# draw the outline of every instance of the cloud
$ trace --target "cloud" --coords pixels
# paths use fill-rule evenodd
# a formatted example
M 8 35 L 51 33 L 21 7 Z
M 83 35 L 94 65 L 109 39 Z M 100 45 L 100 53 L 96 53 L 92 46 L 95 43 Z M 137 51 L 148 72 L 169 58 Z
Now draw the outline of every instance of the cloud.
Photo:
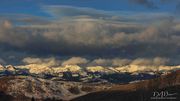
M 88 16 L 92 17 L 99 18 L 111 17 L 112 15 L 112 13 L 103 11 L 104 10 L 98 10 L 90 8 L 82 7 L 65 6 L 58 6 L 60 5 L 56 6 L 58 5 L 54 6 L 56 5 L 53 5 L 49 6 L 44 6 L 41 8 L 45 10 L 44 11 L 48 13 L 54 17 L 57 18 L 69 17 L 76 16 Z
M 1 36 L 0 34 L 1 42 L 5 43 L 20 49 L 34 51 L 38 51 L 45 50 L 50 51 L 55 53 L 59 51 L 60 52 L 68 52 L 68 50 L 63 51 L 65 47 L 67 49 L 76 46 L 74 49 L 74 52 L 82 52 L 81 49 L 85 52 L 91 47 L 95 49 L 96 51 L 96 48 L 107 47 L 104 45 L 110 45 L 117 42 L 122 40 L 122 45 L 126 43 L 123 43 L 123 37 L 127 36 L 123 33 L 116 34 L 112 35 L 111 34 L 114 29 L 117 30 L 123 30 L 128 32 L 129 27 L 136 30 L 140 29 L 134 25 L 118 25 L 114 24 L 112 25 L 105 22 L 96 21 L 98 22 L 90 21 L 82 21 L 78 21 L 66 22 L 48 25 L 46 25 L 51 27 L 43 27 L 38 26 L 34 28 L 29 27 L 23 28 L 12 28 L 7 30 L 5 29 L 0 30 L 2 31 Z M 45 44 L 50 46 L 48 47 L 50 48 L 46 48 Z M 66 46 L 62 47 L 60 46 L 64 44 L 66 44 Z M 102 40 L 98 40 L 98 38 L 102 38 Z M 83 47 L 87 47 L 87 49 L 83 49 Z M 106 29 L 102 32 L 101 29 Z M 51 30 L 52 27 L 52 29 L 56 28 L 55 30 Z M 34 47 L 28 47 L 32 45 Z M 107 24 L 108 25 L 103 25 L 103 24 Z M 119 37 L 120 39 L 117 38 Z
M 4 29 L 8 29 L 12 28 L 12 25 L 10 21 L 6 20 L 3 21 L 5 22 L 3 22 L 1 27 L 6 28 Z
M 23 59 L 22 62 L 28 65 L 29 64 L 35 64 L 44 65 L 48 67 L 57 66 L 59 66 L 61 63 L 61 61 L 54 58 L 55 57 L 45 58 L 37 58 L 27 57 Z
M 87 62 L 89 61 L 85 58 L 79 57 L 73 57 L 69 59 L 64 61 L 62 64 L 63 66 L 68 65 L 81 65 L 89 63 Z
M 132 60 L 130 59 L 122 59 L 116 58 L 112 60 L 112 66 L 118 66 L 129 65 L 130 64 Z
M 62 19 L 60 20 L 65 20 L 73 18 L 88 18 L 92 20 L 96 19 L 101 20 L 115 21 L 127 23 L 129 22 L 132 23 L 137 23 L 141 22 L 141 23 L 145 21 L 146 22 L 152 22 L 153 20 L 157 20 L 173 15 L 166 12 L 141 12 L 123 11 L 109 11 L 99 10 L 91 8 L 83 7 L 66 6 L 58 5 L 48 5 L 50 6 L 45 5 L 47 6 L 42 6 L 42 10 L 45 10 L 43 11 L 48 13 L 47 14 L 51 15 L 51 17 L 57 20 Z
M 112 67 L 120 66 L 129 65 L 130 64 L 132 60 L 131 59 L 127 59 L 115 58 L 109 59 L 111 58 L 97 58 L 99 59 L 95 59 L 88 63 L 90 64 L 87 65 L 92 66 L 114 66 Z
M 162 65 L 166 65 L 168 63 L 168 59 L 164 58 L 156 57 L 153 59 L 139 58 L 136 59 L 131 62 L 132 65 L 153 65 L 157 66 Z
M 37 65 L 47 67 L 56 67 L 70 65 L 78 65 L 83 67 L 94 66 L 112 67 L 116 67 L 128 65 L 132 65 L 147 66 L 157 66 L 168 65 L 170 61 L 169 58 L 156 57 L 152 58 L 134 58 L 136 59 L 121 58 L 115 57 L 117 58 L 93 58 L 93 59 L 82 57 L 78 57 L 64 58 L 60 58 L 48 57 L 44 58 L 34 57 L 26 57 L 22 59 L 23 65 Z
M 1 58 L 0 59 L 0 64 L 7 64 L 5 60 Z
M 157 57 L 153 57 L 155 58 L 137 58 L 133 59 L 123 58 L 125 59 L 119 58 L 111 58 L 113 59 L 103 58 L 95 59 L 88 63 L 90 64 L 87 65 L 94 66 L 106 66 L 104 67 L 110 66 L 114 67 L 128 65 L 147 65 L 145 66 L 150 65 L 154 66 L 167 65 L 169 63 L 169 59 L 167 58 Z
M 156 65 L 165 65 L 170 61 L 168 60 L 170 59 L 166 58 L 157 57 L 153 59 L 153 64 Z
M 154 58 L 158 57 L 167 58 L 169 62 L 163 63 L 158 63 L 161 64 L 178 64 L 180 59 L 179 52 L 179 45 L 180 47 L 179 38 L 179 26 L 180 22 L 174 17 L 169 16 L 162 14 L 152 13 L 148 15 L 142 13 L 130 16 L 124 15 L 124 18 L 118 15 L 114 18 L 111 16 L 106 16 L 107 13 L 101 12 L 104 14 L 97 16 L 94 14 L 86 14 L 89 9 L 83 9 L 83 13 L 76 13 L 75 15 L 67 14 L 69 17 L 61 19 L 56 19 L 44 24 L 40 23 L 36 24 L 18 25 L 13 21 L 9 20 L 1 20 L 0 35 L 0 53 L 1 51 L 0 57 L 6 61 L 12 61 L 16 63 L 24 58 L 29 57 L 39 57 L 36 59 L 26 59 L 21 63 L 28 63 L 26 64 L 37 63 L 42 63 L 52 61 L 41 58 L 56 57 L 61 57 L 63 61 L 62 65 L 71 64 L 101 65 L 108 66 L 116 66 L 130 64 L 131 62 L 134 64 L 142 64 L 141 59 L 146 64 L 159 64 L 154 62 L 160 61 L 158 59 L 154 60 Z M 57 7 L 56 11 L 57 10 L 61 10 L 63 8 L 63 12 L 66 13 L 64 10 L 68 9 L 73 11 L 73 7 L 69 9 L 69 7 L 61 8 Z M 150 20 L 143 18 L 147 18 L 143 15 L 149 16 L 154 18 Z M 108 17 L 108 19 L 100 19 L 99 16 Z M 79 12 L 81 12 L 81 8 L 75 9 Z M 65 61 L 66 57 L 70 57 L 70 59 Z M 133 21 L 138 18 L 139 18 L 137 22 Z M 102 11 L 97 11 L 94 13 L 98 13 Z M 129 19 L 123 19 L 127 17 Z M 33 19 L 30 22 L 34 22 Z M 26 20 L 23 22 L 28 22 Z M 52 65 L 56 65 L 55 63 Z
M 15 14 L 10 14 L 6 13 L 8 14 L 0 14 L 0 20 L 1 26 L 3 22 L 4 24 L 4 21 L 8 21 L 12 23 L 16 26 L 19 25 L 17 26 L 23 25 L 21 26 L 25 25 L 29 25 L 44 24 L 48 24 L 50 21 L 48 17 L 47 15 L 47 17 L 37 16 L 30 15 L 24 14 L 19 14 L 13 13 Z
M 113 21 L 105 21 L 96 19 L 96 21 L 92 21 L 87 19 L 82 18 L 80 19 L 72 19 L 57 23 L 53 22 L 49 24 L 43 25 L 35 25 L 23 27 L 11 27 L 7 29 L 2 27 L 0 30 L 0 39 L 1 48 L 11 48 L 15 51 L 26 52 L 26 54 L 43 55 L 50 55 L 75 56 L 86 56 L 91 57 L 95 56 L 100 57 L 120 57 L 125 58 L 130 56 L 130 58 L 139 58 L 137 57 L 151 58 L 159 56 L 162 57 L 177 57 L 179 44 L 178 38 L 179 38 L 178 30 L 176 30 L 178 25 L 171 20 L 166 20 L 157 24 L 146 26 L 148 27 L 142 27 L 141 24 L 123 24 Z M 93 62 L 98 63 L 98 60 Z
M 110 59 L 106 59 L 98 58 L 100 59 L 95 59 L 90 63 L 88 64 L 91 66 L 111 66 L 112 64 L 112 60 Z

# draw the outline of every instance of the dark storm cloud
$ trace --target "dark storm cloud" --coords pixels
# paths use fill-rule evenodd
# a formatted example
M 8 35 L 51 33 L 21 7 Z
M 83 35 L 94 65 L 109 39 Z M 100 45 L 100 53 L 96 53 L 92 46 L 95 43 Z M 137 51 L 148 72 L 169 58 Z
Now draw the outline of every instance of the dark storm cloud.
M 149 20 L 148 22 L 147 17 L 142 17 L 142 14 L 132 17 L 133 20 L 125 22 L 127 20 L 119 16 L 113 16 L 106 15 L 107 13 L 96 15 L 99 11 L 89 13 L 87 9 L 80 10 L 82 9 L 78 8 L 75 12 L 72 8 L 67 10 L 63 8 L 58 9 L 55 7 L 56 12 L 53 11 L 53 15 L 58 18 L 59 11 L 64 15 L 60 20 L 56 19 L 48 22 L 44 21 L 37 24 L 29 24 L 29 22 L 37 22 L 33 18 L 26 20 L 21 20 L 21 22 L 28 23 L 26 26 L 18 25 L 13 21 L 5 20 L 6 19 L 1 20 L 0 31 L 0 52 L 4 54 L 0 54 L 0 62 L 5 64 L 12 60 L 15 62 L 22 60 L 22 63 L 38 63 L 47 62 L 51 64 L 56 64 L 56 60 L 55 56 L 61 57 L 62 61 L 57 63 L 62 65 L 71 64 L 101 65 L 107 66 L 112 65 L 114 66 L 129 64 L 147 65 L 152 64 L 158 65 L 163 64 L 179 64 L 180 56 L 178 55 L 180 50 L 180 44 L 179 40 L 180 38 L 179 31 L 180 22 L 175 22 L 176 18 L 170 17 L 164 17 L 164 14 L 159 14 L 155 13 L 145 16 L 150 16 L 154 19 Z M 139 17 L 143 20 L 138 22 L 132 22 Z M 108 17 L 108 19 L 101 19 L 100 16 L 104 17 Z M 50 57 L 54 57 L 45 59 L 43 57 Z M 146 20 L 146 24 L 141 22 Z M 67 19 L 63 17 L 68 16 Z M 34 58 L 32 57 L 38 57 L 38 59 Z M 125 17 L 129 17 L 127 14 Z M 14 27 L 14 22 L 16 25 Z M 158 21 L 156 20 L 158 17 Z
M 77 53 L 78 54 L 82 54 L 89 53 L 89 50 L 92 50 L 92 55 L 94 51 L 99 50 L 96 52 L 98 53 L 94 52 L 94 54 L 97 54 L 105 48 L 107 49 L 105 50 L 112 50 L 110 49 L 117 46 L 115 44 L 113 47 L 113 43 L 118 44 L 117 42 L 122 40 L 122 42 L 118 45 L 122 45 L 127 43 L 123 41 L 123 37 L 126 37 L 125 33 L 121 33 L 113 34 L 122 30 L 129 32 L 128 29 L 131 28 L 135 30 L 139 30 L 140 28 L 135 25 L 127 25 L 109 24 L 105 22 L 97 21 L 84 21 L 86 19 L 79 19 L 76 21 L 67 21 L 60 23 L 55 24 L 57 23 L 48 24 L 47 27 L 42 25 L 29 27 L 19 28 L 18 27 L 14 28 L 10 27 L 13 26 L 7 21 L 5 21 L 2 27 L 0 37 L 2 43 L 5 43 L 9 45 L 23 50 L 38 51 L 50 52 L 54 53 L 73 54 Z M 83 47 L 87 47 L 84 50 Z M 123 36 L 122 38 L 121 40 L 121 36 Z M 73 50 L 71 49 L 73 46 Z M 101 40 L 97 40 L 100 39 L 101 37 Z
M 15 50 L 20 51 L 24 51 L 28 53 L 39 55 L 40 54 L 57 54 L 61 56 L 86 56 L 91 57 L 89 56 L 108 57 L 114 57 L 118 56 L 121 57 L 136 58 L 140 57 L 145 58 L 153 58 L 158 56 L 163 57 L 169 58 L 174 57 L 176 58 L 179 51 L 179 36 L 178 32 L 174 28 L 175 23 L 171 20 L 167 20 L 162 22 L 157 25 L 151 25 L 145 28 L 138 24 L 134 25 L 117 23 L 112 22 L 108 22 L 100 20 L 92 20 L 80 18 L 80 19 L 69 20 L 57 23 L 53 23 L 45 25 L 35 25 L 24 27 L 13 27 L 9 21 L 5 21 L 1 27 L 0 34 L 0 43 L 5 44 L 5 48 L 9 47 Z

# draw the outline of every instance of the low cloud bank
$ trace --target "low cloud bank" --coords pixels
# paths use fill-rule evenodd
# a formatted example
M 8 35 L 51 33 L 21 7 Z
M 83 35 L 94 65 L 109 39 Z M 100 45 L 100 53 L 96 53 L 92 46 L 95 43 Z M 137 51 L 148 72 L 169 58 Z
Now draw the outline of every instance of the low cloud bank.
M 32 64 L 43 64 L 47 66 L 48 67 L 59 66 L 74 65 L 87 66 L 85 67 L 90 66 L 97 66 L 112 67 L 110 66 L 114 67 L 128 65 L 137 65 L 154 66 L 167 65 L 169 61 L 167 58 L 163 58 L 157 57 L 152 59 L 138 58 L 133 60 L 129 59 L 123 59 L 119 58 L 107 59 L 100 58 L 96 59 L 89 59 L 81 57 L 73 57 L 66 59 L 57 59 L 52 57 L 50 58 L 37 58 L 27 57 L 22 60 L 22 61 L 25 65 Z

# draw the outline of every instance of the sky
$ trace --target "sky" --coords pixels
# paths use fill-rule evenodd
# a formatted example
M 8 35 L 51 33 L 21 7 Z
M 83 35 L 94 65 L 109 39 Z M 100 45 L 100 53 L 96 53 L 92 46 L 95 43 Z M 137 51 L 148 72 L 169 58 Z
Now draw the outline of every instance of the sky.
M 146 65 L 180 65 L 180 42 L 179 44 L 180 36 L 180 22 L 179 18 L 180 10 L 180 0 L 13 0 L 9 1 L 5 0 L 0 0 L 0 53 L 0 64 L 13 64 L 15 65 L 48 62 L 52 62 L 56 65 L 68 64 L 83 65 L 87 66 L 92 65 L 115 66 L 131 64 Z
M 13 0 L 9 1 L 5 0 L 1 0 L 0 7 L 0 13 L 7 13 L 22 14 L 26 14 L 38 16 L 44 16 L 49 15 L 41 8 L 44 6 L 54 5 L 59 6 L 64 6 L 83 7 L 90 8 L 107 11 L 123 11 L 142 12 L 165 12 L 172 13 L 177 11 L 179 7 L 179 0 L 110 0 L 112 1 L 108 0 Z

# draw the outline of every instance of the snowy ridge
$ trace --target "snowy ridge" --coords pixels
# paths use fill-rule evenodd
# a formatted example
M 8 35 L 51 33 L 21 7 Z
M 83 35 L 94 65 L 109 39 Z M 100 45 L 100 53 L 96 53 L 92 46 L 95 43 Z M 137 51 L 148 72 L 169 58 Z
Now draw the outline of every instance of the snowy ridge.
M 75 72 L 80 72 L 84 70 L 88 72 L 104 72 L 108 73 L 117 72 L 121 73 L 126 72 L 132 73 L 135 72 L 151 72 L 162 71 L 162 72 L 174 70 L 180 69 L 180 66 L 151 66 L 135 65 L 130 65 L 115 67 L 111 67 L 95 66 L 85 67 L 81 67 L 77 65 L 69 65 L 54 67 L 47 66 L 42 64 L 43 65 L 39 64 L 28 64 L 30 65 L 19 66 L 15 66 L 15 68 L 24 69 L 28 69 L 30 73 L 36 73 L 34 74 L 45 73 L 60 73 L 69 71 L 74 73 Z M 0 70 L 3 70 L 2 66 L 1 65 Z

